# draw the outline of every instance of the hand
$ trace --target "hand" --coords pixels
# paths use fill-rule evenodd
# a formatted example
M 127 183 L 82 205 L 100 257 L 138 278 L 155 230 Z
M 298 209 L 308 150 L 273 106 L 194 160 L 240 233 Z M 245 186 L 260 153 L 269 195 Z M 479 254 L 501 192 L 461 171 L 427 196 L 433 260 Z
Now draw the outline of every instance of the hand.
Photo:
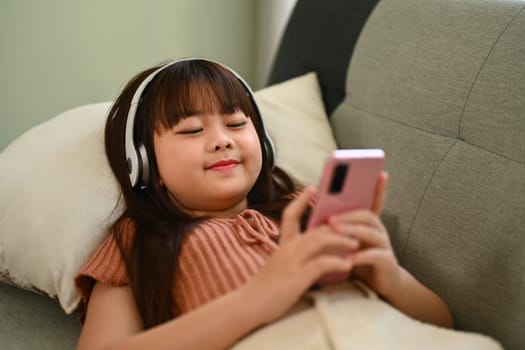
M 330 224 L 334 229 L 342 234 L 348 235 L 358 240 L 360 244 L 360 249 L 349 256 L 353 263 L 352 276 L 356 277 L 362 281 L 381 295 L 386 295 L 395 288 L 399 284 L 401 269 L 394 254 L 389 238 L 388 233 L 377 215 L 369 210 L 357 210 L 351 212 L 339 215 L 330 219 Z
M 400 283 L 401 275 L 401 269 L 394 254 L 389 237 L 388 233 L 378 215 L 383 211 L 388 175 L 383 172 L 379 178 L 376 187 L 376 191 L 373 204 L 370 210 L 357 210 L 341 214 L 330 218 L 329 223 L 334 230 L 342 234 L 350 236 L 358 240 L 360 245 L 360 249 L 349 257 L 354 265 L 352 275 L 360 279 L 381 295 L 386 295 L 396 287 Z
M 250 280 L 242 288 L 250 303 L 256 303 L 256 313 L 261 319 L 262 324 L 270 322 L 282 316 L 319 277 L 327 273 L 349 273 L 352 267 L 352 261 L 346 257 L 358 248 L 357 241 L 335 231 L 328 225 L 322 225 L 311 230 L 306 234 L 300 234 L 300 219 L 316 192 L 312 187 L 307 187 L 284 209 L 281 226 L 280 246 L 268 260 L 263 268 Z

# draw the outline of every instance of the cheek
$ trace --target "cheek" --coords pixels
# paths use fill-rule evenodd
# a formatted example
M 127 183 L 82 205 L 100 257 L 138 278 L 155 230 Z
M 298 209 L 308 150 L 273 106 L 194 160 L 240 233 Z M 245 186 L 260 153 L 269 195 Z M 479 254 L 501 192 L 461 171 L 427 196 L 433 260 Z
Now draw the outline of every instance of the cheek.
M 197 157 L 192 156 L 192 154 L 188 151 L 176 150 L 178 151 L 164 152 L 157 152 L 157 163 L 158 169 L 161 177 L 165 182 L 169 178 L 176 178 L 183 175 L 187 171 L 190 169 L 193 169 L 193 164 L 195 164 Z
M 252 170 L 254 177 L 258 177 L 262 169 L 263 160 L 262 151 L 261 145 L 257 142 L 253 144 L 252 151 L 252 156 L 251 156 L 253 160 L 252 163 Z
M 190 153 L 191 148 L 185 147 L 179 147 L 168 142 L 164 142 L 160 138 L 155 144 L 155 155 L 158 169 L 162 184 L 166 185 L 175 179 L 183 177 L 185 172 L 193 167 L 190 166 L 197 158 Z
M 262 150 L 258 136 L 255 130 L 252 125 L 252 129 L 251 131 L 244 140 L 245 147 L 249 150 L 250 156 L 254 165 L 260 169 L 262 166 Z
M 256 151 L 255 151 L 257 159 L 257 165 L 259 169 L 259 171 L 262 167 L 263 157 L 262 155 L 263 149 L 262 149 L 260 144 L 258 142 L 256 146 Z

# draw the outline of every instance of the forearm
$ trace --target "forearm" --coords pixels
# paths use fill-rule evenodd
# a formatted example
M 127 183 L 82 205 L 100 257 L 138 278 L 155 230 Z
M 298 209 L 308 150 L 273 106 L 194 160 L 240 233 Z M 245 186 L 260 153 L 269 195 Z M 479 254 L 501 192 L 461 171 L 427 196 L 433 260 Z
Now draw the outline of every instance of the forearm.
M 244 335 L 259 326 L 259 322 L 241 294 L 241 290 L 237 290 L 217 299 L 193 311 L 161 325 L 133 336 L 116 345 L 110 349 L 144 349 L 148 348 L 157 349 L 223 349 L 229 347 Z
M 453 327 L 453 322 L 451 314 L 448 307 L 440 297 L 422 284 L 406 270 L 401 268 L 400 282 L 397 288 L 386 295 L 382 295 L 389 303 L 401 311 L 414 318 L 426 322 L 445 327 Z

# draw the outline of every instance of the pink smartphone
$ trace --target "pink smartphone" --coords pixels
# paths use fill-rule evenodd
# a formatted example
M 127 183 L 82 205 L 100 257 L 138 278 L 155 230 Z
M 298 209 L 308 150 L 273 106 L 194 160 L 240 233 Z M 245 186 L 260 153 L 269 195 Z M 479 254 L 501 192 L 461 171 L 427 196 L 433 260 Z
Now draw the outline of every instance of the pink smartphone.
M 329 216 L 351 210 L 358 209 L 371 208 L 374 198 L 375 186 L 383 168 L 385 154 L 383 150 L 379 149 L 340 149 L 334 151 L 327 161 L 325 167 L 318 193 L 318 197 L 307 224 L 307 229 L 325 222 Z
M 385 156 L 383 150 L 377 149 L 342 149 L 334 151 L 327 161 L 325 167 L 318 193 L 318 197 L 307 224 L 307 229 L 323 223 L 332 215 L 356 209 L 371 208 L 374 198 L 376 184 L 382 170 Z M 348 279 L 351 273 L 331 273 L 322 275 L 316 283 L 321 284 L 337 283 Z M 334 250 L 335 255 L 341 253 Z

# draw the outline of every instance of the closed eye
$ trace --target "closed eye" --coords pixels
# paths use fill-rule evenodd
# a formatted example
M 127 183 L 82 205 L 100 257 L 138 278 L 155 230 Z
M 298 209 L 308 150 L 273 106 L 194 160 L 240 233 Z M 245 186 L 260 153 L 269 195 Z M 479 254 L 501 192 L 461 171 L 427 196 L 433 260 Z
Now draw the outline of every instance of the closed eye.
M 231 123 L 227 124 L 228 127 L 236 129 L 237 128 L 241 128 L 247 124 L 246 120 L 241 122 L 235 123 Z
M 203 128 L 197 128 L 199 129 L 194 129 L 182 130 L 178 132 L 178 134 L 189 135 L 197 134 L 203 130 Z

